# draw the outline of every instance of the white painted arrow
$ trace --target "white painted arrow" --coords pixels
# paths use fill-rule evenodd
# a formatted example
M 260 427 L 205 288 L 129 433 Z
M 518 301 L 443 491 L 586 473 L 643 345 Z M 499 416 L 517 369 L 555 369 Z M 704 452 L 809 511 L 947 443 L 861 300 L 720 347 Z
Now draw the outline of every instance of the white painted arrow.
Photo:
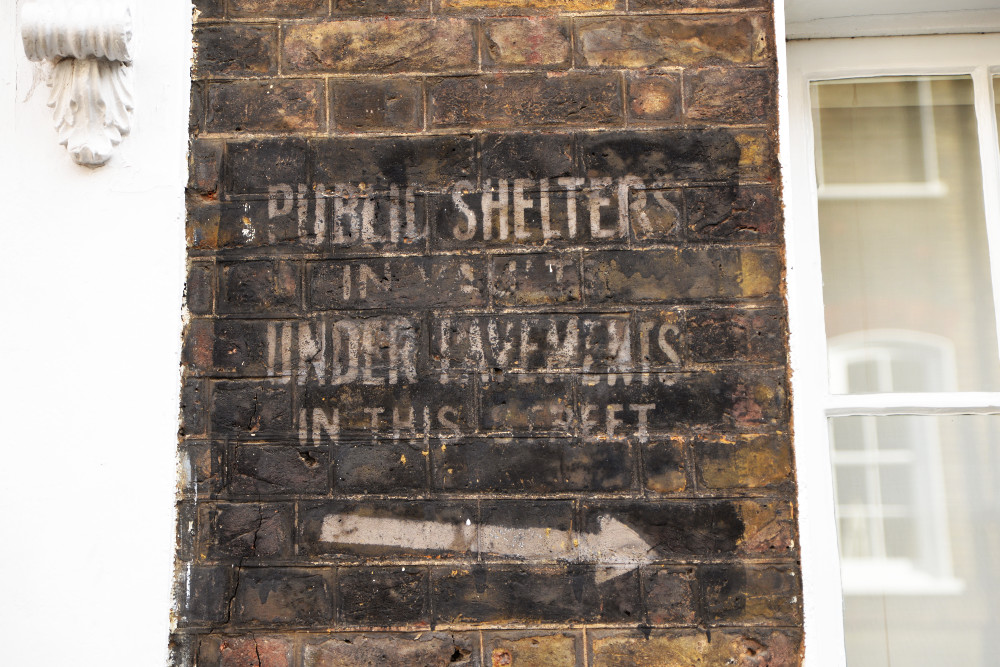
M 321 527 L 320 542 L 391 547 L 433 551 L 452 550 L 523 558 L 527 560 L 552 558 L 595 563 L 598 567 L 595 578 L 598 583 L 614 578 L 633 568 L 654 561 L 652 548 L 636 531 L 610 515 L 600 515 L 597 533 L 582 533 L 577 541 L 573 542 L 568 531 L 556 531 L 545 527 L 519 528 L 488 524 L 481 526 L 478 541 L 476 537 L 476 526 L 468 519 L 462 524 L 341 514 L 330 514 L 325 517 Z

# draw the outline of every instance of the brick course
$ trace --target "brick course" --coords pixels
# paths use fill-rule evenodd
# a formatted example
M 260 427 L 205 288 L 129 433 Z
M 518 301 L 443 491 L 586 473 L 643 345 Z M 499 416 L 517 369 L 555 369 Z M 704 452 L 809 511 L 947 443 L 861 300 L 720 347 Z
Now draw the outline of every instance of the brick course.
M 802 632 L 776 144 L 776 72 L 769 0 L 293 0 L 198 0 L 195 25 L 187 236 L 189 263 L 179 459 L 176 628 L 171 640 L 171 663 L 187 667 L 323 667 L 367 665 L 798 665 Z

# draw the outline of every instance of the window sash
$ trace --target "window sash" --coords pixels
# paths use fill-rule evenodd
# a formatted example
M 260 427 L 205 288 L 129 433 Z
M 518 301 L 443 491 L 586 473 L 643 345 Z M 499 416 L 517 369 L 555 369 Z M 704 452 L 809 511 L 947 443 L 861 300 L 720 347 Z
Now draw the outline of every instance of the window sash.
M 1000 71 L 1000 35 L 947 35 L 941 36 L 813 40 L 787 44 L 787 78 L 783 83 L 781 155 L 786 212 L 787 281 L 797 470 L 798 474 L 800 528 L 806 638 L 805 665 L 815 667 L 846 664 L 843 607 L 833 474 L 827 420 L 834 416 L 885 415 L 1000 414 L 1000 392 L 833 395 L 828 386 L 827 347 L 820 257 L 815 145 L 810 100 L 810 82 L 873 76 L 970 75 L 973 80 L 995 314 L 1000 332 L 1000 139 L 997 134 L 992 76 Z

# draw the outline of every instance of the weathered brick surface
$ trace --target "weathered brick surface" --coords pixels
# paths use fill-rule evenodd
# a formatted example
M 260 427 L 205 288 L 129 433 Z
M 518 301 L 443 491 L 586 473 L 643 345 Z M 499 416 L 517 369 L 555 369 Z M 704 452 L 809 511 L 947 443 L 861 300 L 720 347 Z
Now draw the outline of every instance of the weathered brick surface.
M 525 666 L 798 665 L 802 618 L 790 413 L 776 142 L 776 72 L 769 0 L 288 0 L 201 0 L 197 3 L 187 195 L 189 264 L 179 453 L 177 629 L 171 640 L 172 663 L 186 667 Z
M 277 31 L 274 26 L 266 25 L 259 26 L 238 24 L 231 25 L 214 25 L 197 28 L 194 33 L 196 58 L 194 71 L 196 75 L 212 77 L 233 77 L 267 75 L 277 74 Z
M 435 128 L 466 128 L 471 127 L 500 128 L 596 126 L 622 124 L 621 79 L 614 75 L 570 73 L 562 76 L 531 74 L 515 74 L 488 76 L 452 77 L 430 81 L 428 89 L 428 125 Z
M 270 131 L 277 132 L 310 132 L 319 130 L 325 123 L 323 108 L 324 87 L 322 81 L 317 79 L 278 81 L 246 81 L 209 84 L 208 89 L 207 116 L 206 127 L 209 132 Z
M 558 69 L 570 67 L 571 62 L 571 36 L 570 21 L 565 19 L 539 18 L 490 20 L 484 24 L 484 65 L 494 68 L 549 68 Z
M 282 47 L 283 60 L 289 72 L 308 73 L 333 72 L 342 73 L 445 72 L 477 69 L 477 51 L 474 24 L 471 20 L 435 18 L 356 21 L 343 20 L 317 24 L 290 25 L 286 30 Z
M 423 93 L 420 81 L 412 79 L 383 79 L 370 81 L 362 80 L 335 81 L 331 87 L 331 117 L 337 129 L 349 132 L 400 131 L 419 131 L 423 124 Z

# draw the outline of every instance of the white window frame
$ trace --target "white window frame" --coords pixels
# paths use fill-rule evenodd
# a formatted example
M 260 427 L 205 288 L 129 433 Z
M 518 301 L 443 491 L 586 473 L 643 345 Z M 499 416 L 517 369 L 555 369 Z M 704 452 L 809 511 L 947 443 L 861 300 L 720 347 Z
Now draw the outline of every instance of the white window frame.
M 991 75 L 1000 72 L 1000 34 L 823 39 L 788 43 L 784 61 L 787 77 L 783 80 L 781 157 L 785 200 L 785 225 L 795 444 L 799 495 L 799 530 L 802 562 L 805 626 L 805 666 L 810 667 L 841 666 L 846 663 L 841 579 L 827 417 L 844 415 L 945 414 L 1000 414 L 1000 392 L 964 392 L 913 394 L 832 395 L 828 388 L 827 345 L 824 317 L 814 142 L 809 85 L 811 81 L 873 76 L 944 75 L 971 75 L 975 88 L 974 100 L 979 133 L 988 242 L 995 307 L 1000 296 L 1000 159 Z

